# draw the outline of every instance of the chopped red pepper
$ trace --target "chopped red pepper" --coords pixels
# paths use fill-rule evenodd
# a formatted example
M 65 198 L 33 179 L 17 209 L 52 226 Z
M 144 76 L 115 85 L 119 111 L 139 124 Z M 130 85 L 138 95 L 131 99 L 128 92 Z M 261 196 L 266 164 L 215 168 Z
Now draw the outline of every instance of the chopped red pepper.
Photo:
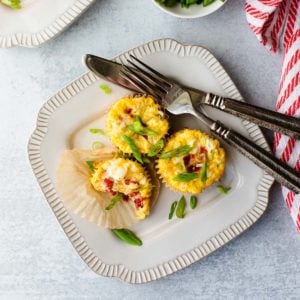
M 201 166 L 199 166 L 203 161 L 207 154 L 207 151 L 205 147 L 201 146 L 199 149 L 199 152 L 196 154 L 190 154 L 186 155 L 183 159 L 184 164 L 188 172 L 197 172 L 201 170 Z
M 113 188 L 114 181 L 113 180 L 108 178 L 104 178 L 104 179 L 103 181 L 106 188 L 106 191 L 111 193 Z
M 137 182 L 133 180 L 129 179 L 125 179 L 125 184 L 128 185 L 132 183 L 136 184 Z
M 139 198 L 135 200 L 134 199 L 134 203 L 137 209 L 139 208 L 143 208 L 143 198 L 141 197 Z
M 144 201 L 143 196 L 142 198 L 139 192 L 134 192 L 129 195 L 129 196 L 133 201 L 137 209 L 139 208 L 143 208 L 143 203 Z
M 144 199 L 141 196 L 139 192 L 133 192 L 129 195 L 127 195 L 123 194 L 123 200 L 127 202 L 130 198 L 133 201 L 137 209 L 139 208 L 143 208 Z M 108 178 L 104 178 L 103 181 L 107 192 L 114 196 L 118 193 L 117 192 L 113 190 L 114 181 L 112 179 Z M 137 183 L 136 181 L 129 179 L 125 179 L 125 184 L 129 185 L 129 184 L 133 183 Z
M 183 161 L 186 167 L 187 165 L 188 167 L 191 157 L 190 155 L 186 155 L 185 157 L 184 155 Z
M 202 155 L 203 152 L 206 156 L 208 154 L 207 151 L 207 149 L 205 147 L 201 146 L 199 150 L 199 151 Z
M 131 197 L 129 198 L 134 198 L 138 196 L 139 194 L 139 192 L 132 192 L 129 196 Z

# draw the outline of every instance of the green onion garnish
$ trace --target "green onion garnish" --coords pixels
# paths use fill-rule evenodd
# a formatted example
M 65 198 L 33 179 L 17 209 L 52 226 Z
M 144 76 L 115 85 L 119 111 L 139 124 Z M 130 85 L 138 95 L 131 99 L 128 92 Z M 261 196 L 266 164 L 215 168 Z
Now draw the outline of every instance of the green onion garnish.
M 170 209 L 168 218 L 169 220 L 172 219 L 173 216 L 177 205 L 177 201 L 174 201 L 171 206 Z
M 154 130 L 143 125 L 142 121 L 140 116 L 136 116 L 133 123 L 128 126 L 128 130 L 129 129 L 133 132 L 140 135 L 147 136 L 155 136 L 159 133 L 158 132 Z
M 176 216 L 179 218 L 184 218 L 185 214 L 186 202 L 186 200 L 184 196 L 182 196 L 178 203 L 176 210 Z
M 102 135 L 105 135 L 105 131 L 102 129 L 96 128 L 92 128 L 88 130 L 90 131 L 89 132 L 93 134 L 98 134 L 98 133 Z
M 118 193 L 118 194 L 114 196 L 111 200 L 110 204 L 104 209 L 106 210 L 111 210 L 116 204 L 117 203 L 123 198 L 123 194 L 122 193 Z
M 207 158 L 205 158 L 205 159 L 202 166 L 200 173 L 200 178 L 202 182 L 205 182 L 207 179 Z
M 106 94 L 109 94 L 113 91 L 105 84 L 103 84 L 99 86 L 102 91 Z
M 197 197 L 195 196 L 191 196 L 190 199 L 190 205 L 191 209 L 195 209 L 197 205 L 198 201 Z
M 221 185 L 219 185 L 216 187 L 220 193 L 225 194 L 226 194 L 230 191 L 231 187 L 225 187 Z
M 146 156 L 142 156 L 142 159 L 144 163 L 150 163 L 150 159 Z
M 155 156 L 163 149 L 164 145 L 164 141 L 165 140 L 161 139 L 159 140 L 154 144 L 153 144 L 149 150 L 147 155 L 150 157 L 154 157 Z
M 93 141 L 92 148 L 94 150 L 96 150 L 104 147 L 104 144 L 103 143 L 99 141 L 95 141 L 94 143 Z
M 136 246 L 140 246 L 142 245 L 142 241 L 137 237 L 135 233 L 128 229 L 123 228 L 125 229 L 112 229 L 112 231 L 115 235 L 117 237 L 124 242 L 128 244 Z
M 95 171 L 94 162 L 92 161 L 86 161 L 87 164 L 91 171 L 94 172 Z
M 1 3 L 13 9 L 19 9 L 23 8 L 21 6 L 21 1 L 19 0 L 0 0 Z
M 193 180 L 199 178 L 199 174 L 197 173 L 182 173 L 178 174 L 176 177 L 172 178 L 176 181 L 181 182 L 188 182 Z
M 143 160 L 142 156 L 137 147 L 133 139 L 126 135 L 123 135 L 122 138 L 129 146 L 133 154 L 133 156 L 137 159 L 135 160 L 139 161 L 142 165 L 144 161 Z
M 188 145 L 183 145 L 185 146 L 182 146 L 175 148 L 163 153 L 160 157 L 162 159 L 166 159 L 175 157 L 179 157 L 184 156 L 188 154 L 189 154 L 192 149 L 192 147 Z

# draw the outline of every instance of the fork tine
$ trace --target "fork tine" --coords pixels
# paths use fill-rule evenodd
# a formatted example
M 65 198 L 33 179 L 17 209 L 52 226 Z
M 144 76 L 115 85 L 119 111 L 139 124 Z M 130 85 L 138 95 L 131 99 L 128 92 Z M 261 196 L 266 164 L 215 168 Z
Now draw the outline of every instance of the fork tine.
M 150 72 L 156 75 L 156 78 L 160 80 L 161 82 L 165 84 L 169 87 L 172 85 L 171 82 L 172 81 L 165 76 L 152 68 L 137 58 L 131 54 L 130 53 L 130 57 L 141 65 Z
M 127 61 L 135 68 L 129 68 L 130 72 L 134 74 L 142 81 L 146 83 L 150 86 L 151 86 L 153 90 L 159 90 L 162 98 L 168 91 L 169 87 L 163 86 L 162 85 L 159 81 L 155 80 L 155 78 L 147 72 L 135 64 L 130 61 Z
M 148 87 L 145 89 L 149 92 L 147 93 L 159 95 L 160 98 L 163 98 L 165 95 L 166 93 L 167 92 L 161 89 L 158 89 L 157 85 L 155 83 L 151 82 L 147 76 L 136 71 L 136 70 L 125 65 L 123 65 L 123 67 L 127 72 L 128 73 L 136 78 L 139 82 L 143 83 L 144 87 Z
M 145 70 L 136 64 L 129 60 L 128 59 L 128 63 L 139 71 L 144 77 L 147 81 L 151 81 L 156 87 L 161 89 L 163 92 L 167 92 L 170 87 L 170 85 L 166 85 L 163 81 L 158 78 L 156 77 L 158 76 L 154 76 L 149 72 Z
M 133 70 L 129 69 L 127 66 L 123 65 L 121 71 L 120 70 L 120 75 L 125 79 L 132 83 L 135 86 L 143 92 L 145 92 L 152 95 L 160 101 L 162 100 L 163 96 L 160 92 L 151 87 L 145 83 L 146 82 L 133 72 Z

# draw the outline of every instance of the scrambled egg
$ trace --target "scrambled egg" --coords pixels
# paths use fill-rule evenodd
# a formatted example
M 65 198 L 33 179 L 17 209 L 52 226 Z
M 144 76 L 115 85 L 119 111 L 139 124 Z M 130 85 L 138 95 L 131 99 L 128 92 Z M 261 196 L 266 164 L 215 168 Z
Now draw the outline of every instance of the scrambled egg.
M 140 153 L 147 154 L 151 146 L 161 139 L 168 133 L 169 125 L 165 114 L 151 96 L 136 96 L 134 97 L 126 97 L 119 100 L 113 105 L 108 114 L 106 126 L 108 135 L 114 145 L 118 147 L 123 153 L 132 153 L 131 147 L 122 139 L 123 134 L 129 136 L 134 142 Z M 141 135 L 130 130 L 130 126 L 134 123 L 136 117 L 140 118 L 141 122 L 152 134 L 148 134 Z
M 201 192 L 212 184 L 220 179 L 224 172 L 225 164 L 225 153 L 224 149 L 220 147 L 219 141 L 198 130 L 184 129 L 174 134 L 168 142 L 163 152 L 164 153 L 182 146 L 188 147 L 190 150 L 185 153 L 181 156 L 166 158 L 160 157 L 157 162 L 157 166 L 158 172 L 166 185 L 175 190 L 180 192 L 184 192 L 196 194 Z M 187 173 L 194 173 L 195 177 L 191 180 L 186 181 L 177 179 L 179 174 L 185 174 Z M 204 170 L 205 172 L 205 176 L 200 177 Z
M 121 201 L 134 201 L 137 218 L 144 219 L 149 214 L 150 208 L 150 201 L 152 185 L 150 180 L 147 174 L 141 165 L 137 162 L 122 158 L 115 158 L 100 162 L 95 165 L 95 170 L 91 176 L 90 180 L 95 190 L 102 192 L 106 192 L 114 196 L 121 192 L 123 196 Z

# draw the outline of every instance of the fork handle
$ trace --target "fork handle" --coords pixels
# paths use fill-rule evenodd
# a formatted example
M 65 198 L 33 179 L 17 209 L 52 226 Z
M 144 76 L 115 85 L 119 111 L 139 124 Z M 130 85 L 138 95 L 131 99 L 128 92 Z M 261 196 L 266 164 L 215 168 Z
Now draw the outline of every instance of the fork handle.
M 260 147 L 256 144 L 233 130 L 225 127 L 221 122 L 217 121 L 212 124 L 210 128 L 212 133 L 214 133 L 224 141 L 231 145 L 236 149 L 242 154 L 247 157 L 260 167 L 270 175 L 274 177 L 276 181 L 277 181 L 291 190 L 296 193 L 300 193 L 300 174 L 277 158 L 269 152 Z
M 286 115 L 276 112 L 243 102 L 223 97 L 208 93 L 205 98 L 204 104 L 214 107 L 246 120 L 273 131 L 282 133 L 291 137 L 298 139 L 300 138 L 300 119 L 290 116 Z

